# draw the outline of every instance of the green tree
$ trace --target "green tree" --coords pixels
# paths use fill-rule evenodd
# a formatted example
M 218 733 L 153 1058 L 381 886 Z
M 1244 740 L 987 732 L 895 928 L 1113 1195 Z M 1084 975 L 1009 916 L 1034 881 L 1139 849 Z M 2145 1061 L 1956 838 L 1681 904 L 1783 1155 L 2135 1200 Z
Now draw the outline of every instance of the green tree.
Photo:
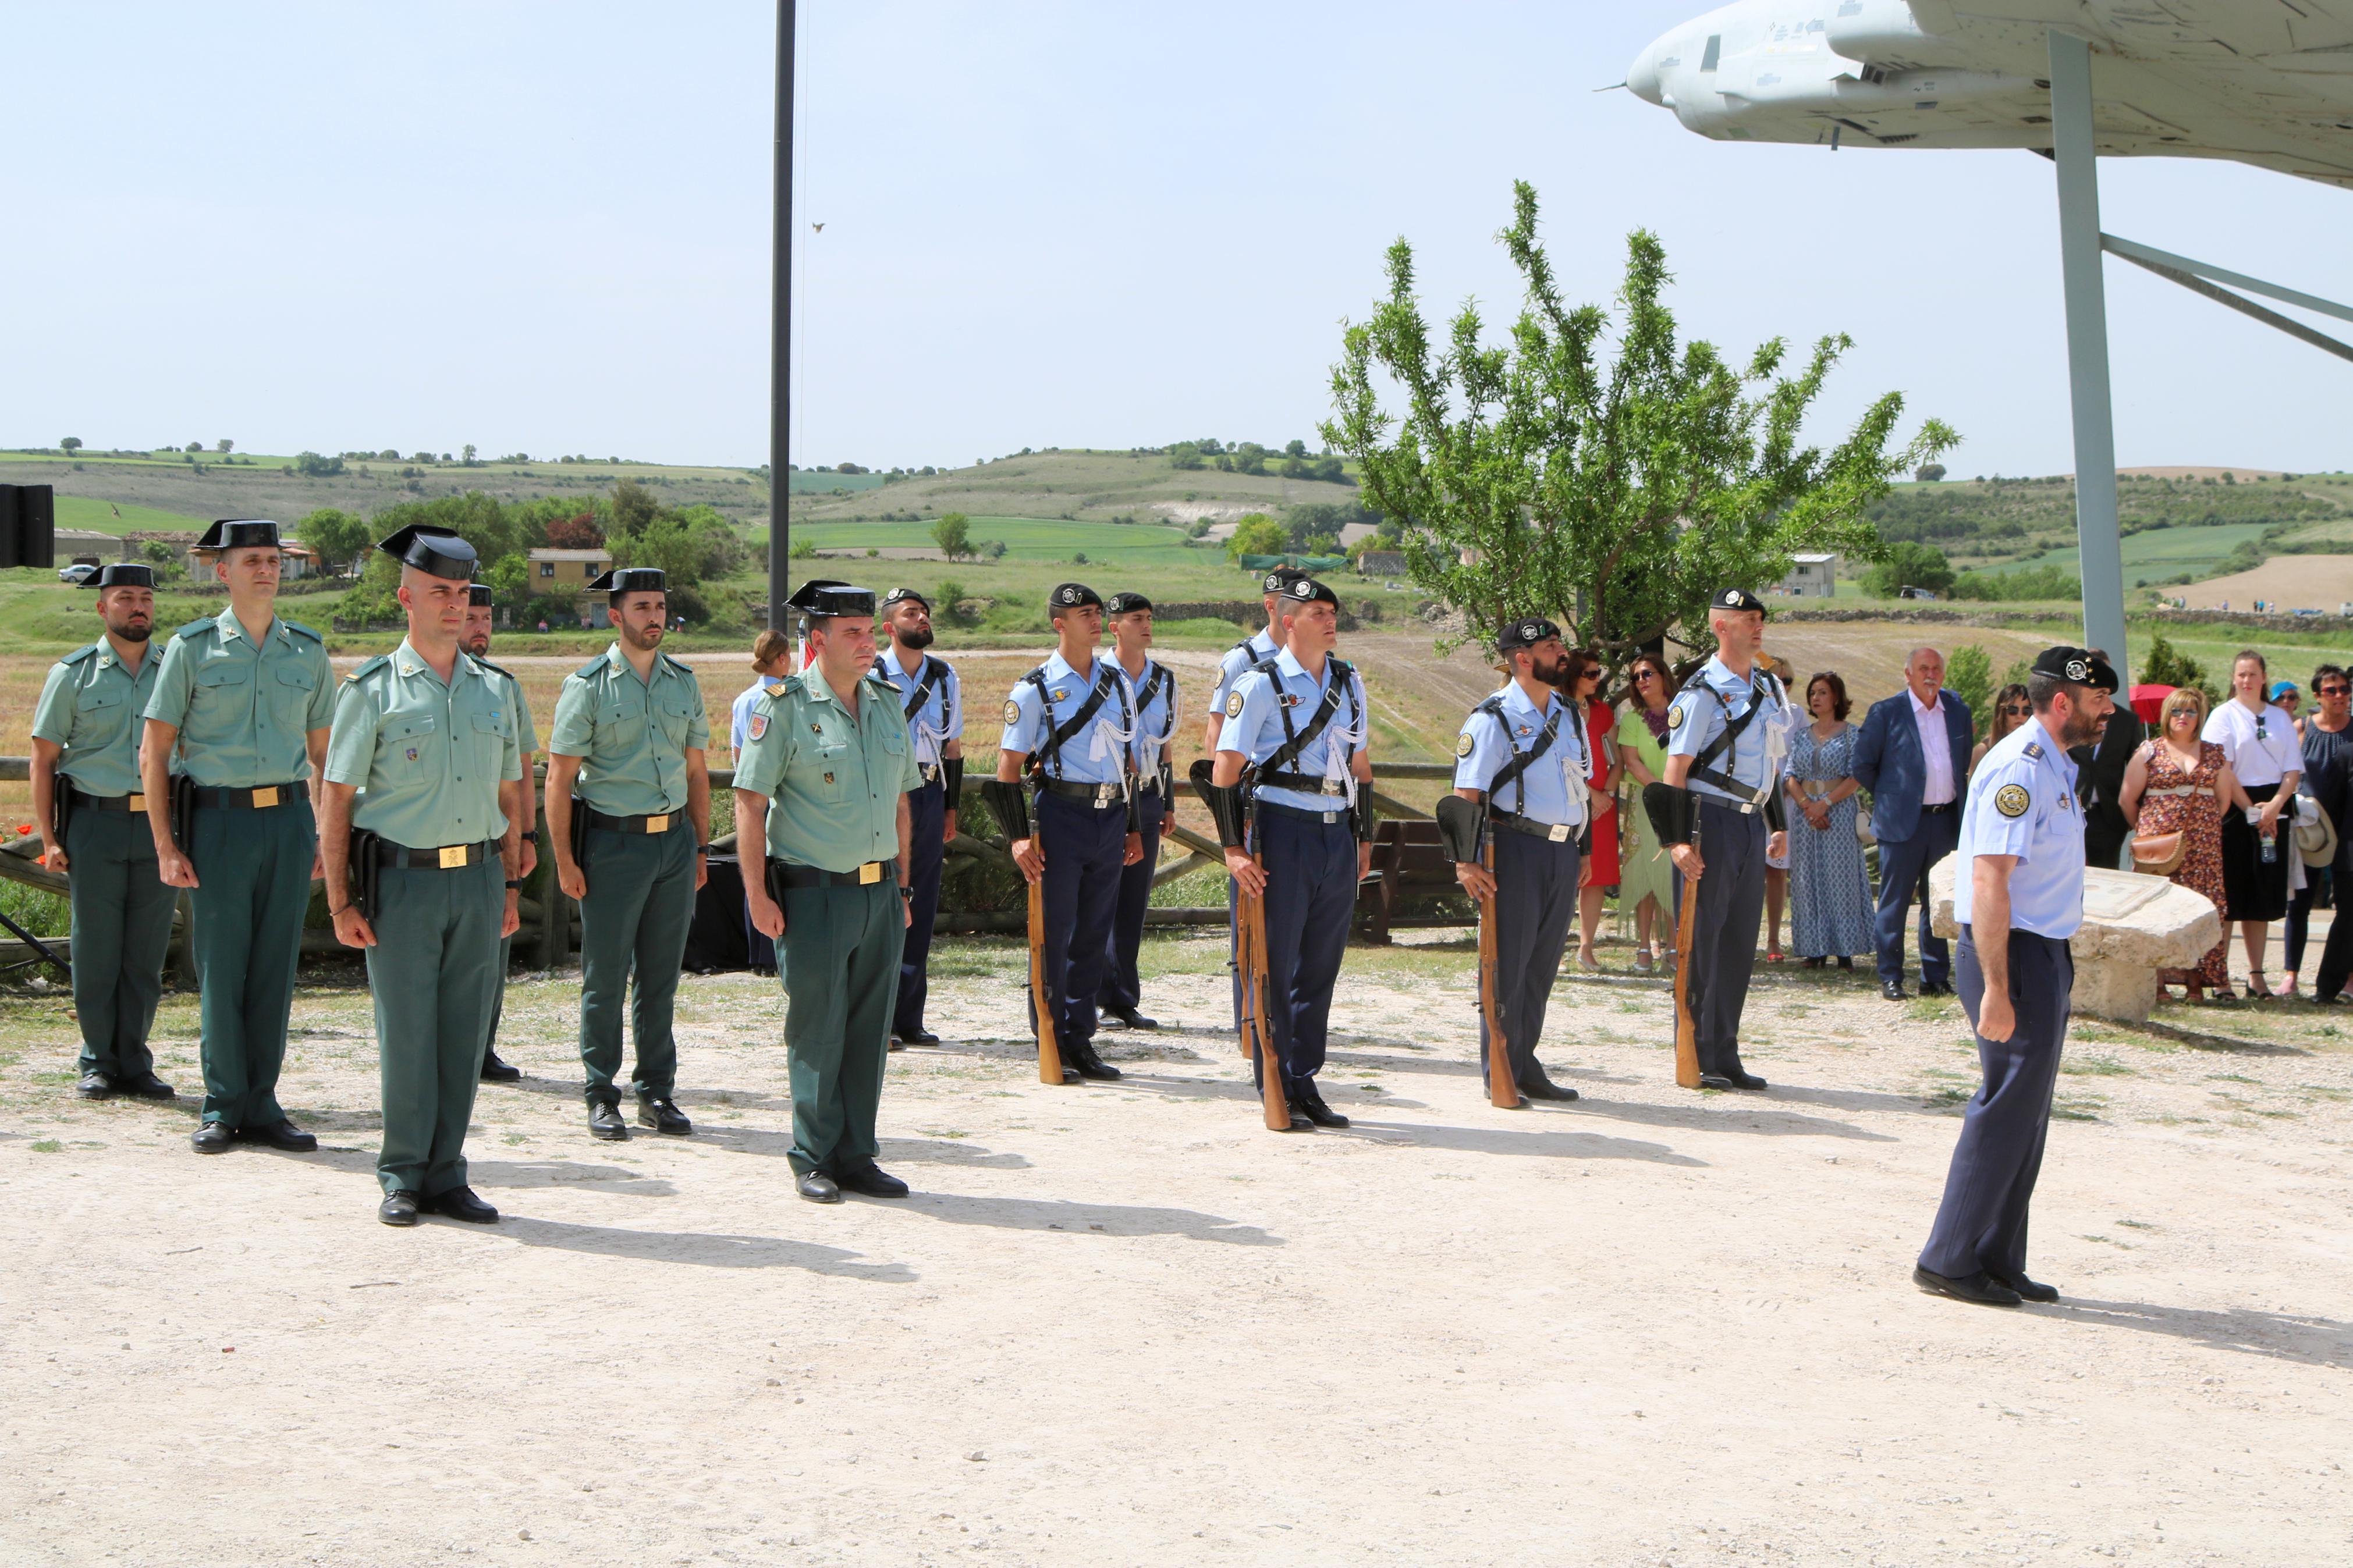
M 461 450 L 461 460 L 464 466 L 470 467 L 480 466 L 477 461 L 477 447 L 471 444 L 466 444 Z
M 1981 738 L 1986 734 L 1991 717 L 1993 677 L 1990 653 L 1981 645 L 1971 642 L 1953 650 L 1947 660 L 1944 685 L 1957 694 L 1972 713 L 1977 735 Z
M 1225 555 L 1229 562 L 1239 562 L 1244 555 L 1274 555 L 1286 552 L 1290 543 L 1288 531 L 1267 514 L 1253 512 L 1238 519 L 1236 529 L 1226 543 Z
M 1646 230 L 1629 237 L 1614 363 L 1601 359 L 1611 316 L 1599 306 L 1567 307 L 1537 237 L 1537 195 L 1516 182 L 1514 222 L 1500 237 L 1524 283 L 1524 305 L 1505 346 L 1487 347 L 1477 305 L 1465 305 L 1438 346 L 1416 295 L 1413 250 L 1402 238 L 1388 252 L 1388 293 L 1368 321 L 1347 325 L 1332 380 L 1336 416 L 1321 427 L 1326 445 L 1356 458 L 1373 510 L 1408 521 L 1405 548 L 1412 580 L 1483 628 L 1532 611 L 1561 618 L 1617 672 L 1644 645 L 1678 626 L 1686 644 L 1707 647 L 1704 605 L 1718 585 L 1778 582 L 1797 552 L 1820 551 L 1876 560 L 1881 545 L 1862 510 L 1889 490 L 1892 478 L 1941 454 L 1957 437 L 1934 419 L 1900 449 L 1888 447 L 1904 400 L 1893 392 L 1876 399 L 1832 451 L 1799 446 L 1800 425 L 1851 339 L 1824 337 L 1797 374 L 1785 374 L 1786 342 L 1770 339 L 1739 369 L 1704 342 L 1678 343 L 1674 319 L 1659 300 L 1668 276 L 1662 246 Z M 1382 380 L 1395 379 L 1406 398 L 1401 417 L 1381 407 Z
M 457 533 L 475 547 L 484 569 L 528 548 L 522 508 L 504 507 L 494 498 L 478 490 L 463 494 L 403 503 L 381 511 L 368 523 L 372 537 L 380 538 L 411 523 L 439 528 Z
M 1884 546 L 1884 557 L 1866 569 L 1861 580 L 1867 592 L 1881 597 L 1894 597 L 1902 587 L 1912 586 L 1941 594 L 1952 589 L 1957 576 L 1941 550 L 1918 542 L 1903 542 Z
M 344 460 L 340 457 L 328 458 L 315 452 L 306 450 L 298 454 L 293 465 L 294 471 L 304 477 L 323 477 L 342 474 L 344 470 Z
M 951 511 L 939 518 L 931 530 L 932 536 L 944 556 L 951 560 L 968 558 L 974 553 L 967 516 L 960 511 Z
M 59 444 L 61 450 L 69 454 L 74 453 L 82 447 L 83 443 L 80 437 L 69 437 L 62 439 Z
M 1202 451 L 1198 444 L 1192 442 L 1177 442 L 1168 448 L 1172 468 L 1182 470 L 1196 470 L 1204 467 Z
M 215 447 L 217 453 L 224 455 L 230 453 L 234 448 L 234 441 L 227 438 L 223 438 L 216 440 Z
M 661 509 L 650 489 L 632 479 L 623 479 L 616 485 L 610 499 L 610 522 L 607 529 L 607 542 L 617 549 L 622 540 L 650 525 Z
M 367 523 L 355 514 L 333 508 L 319 508 L 302 516 L 293 526 L 294 536 L 319 554 L 323 564 L 342 568 L 368 551 L 373 542 Z
M 1253 442 L 1241 442 L 1236 448 L 1234 454 L 1234 470 L 1247 475 L 1263 476 L 1266 470 L 1265 467 L 1269 453 L 1261 444 Z
M 2221 702 L 2222 696 L 2211 681 L 2202 664 L 2176 649 L 2160 632 L 2153 635 L 2146 652 L 2141 679 L 2145 683 L 2192 688 L 2203 691 L 2211 704 Z

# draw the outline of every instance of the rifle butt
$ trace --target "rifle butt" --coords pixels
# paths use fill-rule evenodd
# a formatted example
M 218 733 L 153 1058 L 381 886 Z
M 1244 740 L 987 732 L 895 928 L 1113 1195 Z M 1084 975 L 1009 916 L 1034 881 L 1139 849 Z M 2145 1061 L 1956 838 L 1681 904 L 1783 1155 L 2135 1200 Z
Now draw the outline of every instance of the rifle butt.
M 1701 1085 L 1701 1072 L 1696 1046 L 1695 1021 L 1691 1009 L 1688 994 L 1690 977 L 1695 960 L 1693 949 L 1696 904 L 1696 880 L 1686 877 L 1682 880 L 1682 906 L 1678 919 L 1677 964 L 1674 984 L 1676 1019 L 1675 1044 L 1675 1079 L 1679 1087 L 1697 1089 Z
M 1039 1074 L 1041 1084 L 1060 1085 L 1066 1081 L 1059 1048 L 1058 1030 L 1047 993 L 1043 960 L 1044 921 L 1041 883 L 1030 883 L 1028 889 L 1028 928 L 1030 963 L 1029 976 L 1031 1010 L 1035 1022 L 1039 1058 Z
M 1508 1047 L 1502 1026 L 1502 1017 L 1496 996 L 1500 934 L 1494 897 L 1480 899 L 1479 974 L 1481 1005 L 1487 1035 L 1486 1067 L 1491 1104 L 1497 1109 L 1518 1109 L 1524 1102 L 1511 1068 Z M 1482 849 L 1482 863 L 1492 877 L 1493 870 L 1493 848 L 1492 841 Z
M 1269 1017 L 1265 964 L 1265 916 L 1262 897 L 1241 895 L 1240 910 L 1248 932 L 1250 966 L 1244 983 L 1246 1050 L 1256 1054 L 1264 1125 L 1271 1131 L 1288 1131 L 1292 1120 L 1282 1085 L 1281 1057 L 1274 1046 Z

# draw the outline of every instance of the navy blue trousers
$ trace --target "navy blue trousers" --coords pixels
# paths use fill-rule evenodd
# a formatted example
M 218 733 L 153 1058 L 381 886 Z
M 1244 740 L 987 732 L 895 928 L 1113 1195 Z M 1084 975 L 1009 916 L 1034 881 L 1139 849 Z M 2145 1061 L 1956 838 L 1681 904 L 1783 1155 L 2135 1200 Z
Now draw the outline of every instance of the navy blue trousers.
M 1331 998 L 1351 927 L 1357 879 L 1357 846 L 1345 813 L 1334 813 L 1340 820 L 1327 824 L 1266 807 L 1259 812 L 1258 845 L 1268 880 L 1264 896 L 1268 1008 L 1274 1047 L 1287 1080 L 1310 1080 L 1324 1063 Z
M 1574 838 L 1557 844 L 1501 830 L 1493 835 L 1497 931 L 1496 998 L 1514 1082 L 1527 1085 L 1539 1076 L 1535 1052 L 1577 901 L 1580 853 Z M 1480 1016 L 1482 1078 L 1486 1080 L 1488 1034 L 1483 1008 Z
M 2008 934 L 2009 989 L 2016 1024 L 2010 1040 L 1997 1043 L 1977 1037 L 1984 1082 L 1966 1108 L 1941 1205 L 1919 1264 L 1930 1272 L 1956 1279 L 1987 1269 L 2015 1278 L 2025 1274 L 2029 1205 L 2042 1163 L 2062 1046 L 2070 1013 L 2073 957 L 2067 942 L 2014 930 Z M 1959 943 L 1957 994 L 1975 1028 L 1986 983 L 1971 932 L 1964 926 Z
M 1704 869 L 1695 882 L 1679 878 L 1683 896 L 1696 898 L 1691 949 L 1678 960 L 1690 967 L 1686 1001 L 1694 1016 L 1696 1053 L 1702 1072 L 1726 1075 L 1740 1069 L 1738 1033 L 1755 960 L 1764 895 L 1768 832 L 1761 813 L 1744 814 L 1703 796 L 1696 839 Z
M 1106 968 L 1103 984 L 1095 996 L 1099 1008 L 1140 1006 L 1140 989 L 1137 963 L 1165 814 L 1157 789 L 1138 795 L 1145 854 L 1135 865 L 1124 867 L 1119 880 L 1113 922 L 1107 935 Z
M 927 990 L 927 963 L 939 898 L 944 853 L 944 784 L 931 783 L 907 793 L 911 821 L 911 847 L 909 875 L 911 923 L 906 927 L 899 973 L 892 1032 L 903 1037 L 922 1033 Z
M 1095 997 L 1103 983 L 1109 950 L 1102 936 L 1111 926 L 1119 889 L 1126 829 L 1126 811 L 1120 802 L 1102 808 L 1040 791 L 1032 805 L 1045 863 L 1041 885 L 1043 902 L 1043 974 L 1046 1003 L 1064 1047 L 1091 1041 L 1096 1030 Z
M 1961 812 L 1957 803 L 1952 810 L 1931 813 L 1924 809 L 1913 836 L 1901 843 L 1880 841 L 1881 881 L 1875 920 L 1876 970 L 1882 982 L 1901 981 L 1904 974 L 1906 912 L 1917 901 L 1922 984 L 1939 985 L 1950 984 L 1950 954 L 1947 939 L 1933 934 L 1926 883 L 1929 868 L 1956 849 Z

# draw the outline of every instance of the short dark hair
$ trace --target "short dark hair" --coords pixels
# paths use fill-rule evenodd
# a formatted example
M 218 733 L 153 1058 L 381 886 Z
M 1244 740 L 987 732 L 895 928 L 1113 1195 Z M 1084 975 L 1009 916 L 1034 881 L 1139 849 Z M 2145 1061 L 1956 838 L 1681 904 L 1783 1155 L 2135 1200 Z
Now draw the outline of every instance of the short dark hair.
M 1852 703 L 1842 679 L 1837 672 L 1826 670 L 1816 673 L 1809 679 L 1806 689 L 1806 706 L 1810 709 L 1812 691 L 1815 686 L 1825 684 L 1830 688 L 1833 700 L 1833 717 L 1841 721 L 1846 720 L 1851 710 Z
M 2345 667 L 2333 663 L 2324 663 L 2316 668 L 2311 678 L 2311 684 L 2316 695 L 2318 688 L 2323 679 L 2332 676 L 2353 684 L 2353 675 L 2349 675 Z

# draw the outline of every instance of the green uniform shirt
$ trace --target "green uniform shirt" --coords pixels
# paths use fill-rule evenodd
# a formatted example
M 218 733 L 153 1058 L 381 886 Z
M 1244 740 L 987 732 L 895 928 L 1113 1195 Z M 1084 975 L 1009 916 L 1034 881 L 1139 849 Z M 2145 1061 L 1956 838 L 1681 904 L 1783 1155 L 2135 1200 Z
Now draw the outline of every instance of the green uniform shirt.
M 539 743 L 532 716 L 520 680 L 509 671 L 478 657 L 474 661 L 504 683 L 508 698 L 511 717 L 514 724 L 519 751 L 526 755 L 538 752 Z
M 684 752 L 707 747 L 709 726 L 696 677 L 685 664 L 658 652 L 649 680 L 640 680 L 617 641 L 606 654 L 565 679 L 547 743 L 551 753 L 584 759 L 577 787 L 579 795 L 598 812 L 614 816 L 663 814 L 682 810 L 688 799 Z
M 115 798 L 141 792 L 138 756 L 146 707 L 156 683 L 162 651 L 150 643 L 135 677 L 126 669 L 109 641 L 103 638 L 60 659 L 48 672 L 36 711 L 32 735 L 62 747 L 58 771 L 86 794 Z
M 902 795 L 923 784 L 895 690 L 870 676 L 861 679 L 858 714 L 854 719 L 822 678 L 811 671 L 765 685 L 748 717 L 745 748 L 738 758 L 733 787 L 769 797 L 765 831 L 767 853 L 785 861 L 844 873 L 868 862 L 895 858 L 899 852 L 897 809 Z
M 394 653 L 368 660 L 346 678 L 336 700 L 324 778 L 362 790 L 353 809 L 352 825 L 414 850 L 477 843 L 501 837 L 506 823 L 498 800 L 499 783 L 521 778 L 520 752 L 507 688 L 512 684 L 459 651 L 447 686 L 406 638 Z
M 316 631 L 276 617 L 259 647 L 248 637 L 232 607 L 179 631 L 165 650 L 144 715 L 177 728 L 181 769 L 206 788 L 252 788 L 308 778 L 307 733 L 329 727 L 335 709 L 335 683 L 327 654 Z

